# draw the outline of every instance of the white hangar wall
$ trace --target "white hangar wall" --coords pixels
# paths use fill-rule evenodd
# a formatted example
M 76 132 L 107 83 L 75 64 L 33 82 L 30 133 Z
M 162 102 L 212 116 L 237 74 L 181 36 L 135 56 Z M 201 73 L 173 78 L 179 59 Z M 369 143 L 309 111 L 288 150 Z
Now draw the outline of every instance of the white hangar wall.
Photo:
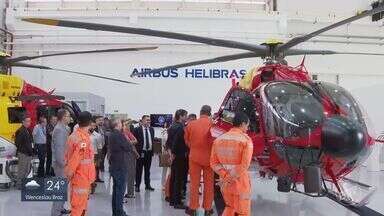
M 202 104 L 210 104 L 217 109 L 231 84 L 230 79 L 178 78 L 139 78 L 131 79 L 129 76 L 135 68 L 152 68 L 187 61 L 230 54 L 243 51 L 220 48 L 173 40 L 124 34 L 117 34 L 44 26 L 22 22 L 20 18 L 31 17 L 50 17 L 73 20 L 150 28 L 256 43 L 261 43 L 270 38 L 278 38 L 286 40 L 295 35 L 303 34 L 355 13 L 358 8 L 367 10 L 370 6 L 368 1 L 323 1 L 315 7 L 303 0 L 287 3 L 287 0 L 278 1 L 279 13 L 271 12 L 264 5 L 183 3 L 151 3 L 138 1 L 109 3 L 103 2 L 70 2 L 26 3 L 21 0 L 14 0 L 7 11 L 6 18 L 7 28 L 15 32 L 15 55 L 40 54 L 68 51 L 137 46 L 160 46 L 157 50 L 139 52 L 83 55 L 56 57 L 37 60 L 32 62 L 39 64 L 128 80 L 140 83 L 140 85 L 129 85 L 49 71 L 41 71 L 30 69 L 14 69 L 15 73 L 24 77 L 27 81 L 47 89 L 56 89 L 60 91 L 91 92 L 106 98 L 106 112 L 117 110 L 122 113 L 126 113 L 135 118 L 144 113 L 173 113 L 176 108 L 185 108 L 196 114 Z M 384 81 L 384 62 L 382 57 L 351 56 L 308 56 L 306 60 L 307 70 L 318 75 L 321 80 L 336 82 L 355 93 L 370 115 L 374 116 L 373 121 L 378 131 L 384 130 L 384 116 L 378 107 L 384 104 L 380 99 Z M 342 51 L 384 52 L 383 47 L 384 30 L 381 26 L 382 22 L 372 24 L 369 18 L 356 23 L 336 29 L 299 46 L 300 48 L 327 49 Z M 261 59 L 246 59 L 226 63 L 192 67 L 187 69 L 215 69 L 237 71 L 254 67 L 262 63 Z M 302 56 L 286 58 L 293 65 L 298 65 Z

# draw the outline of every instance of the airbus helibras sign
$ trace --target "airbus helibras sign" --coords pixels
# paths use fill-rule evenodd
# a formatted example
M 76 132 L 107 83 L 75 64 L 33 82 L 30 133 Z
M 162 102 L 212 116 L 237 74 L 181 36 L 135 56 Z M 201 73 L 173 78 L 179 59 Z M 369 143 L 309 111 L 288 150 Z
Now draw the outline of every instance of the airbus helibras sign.
M 246 73 L 246 69 L 238 69 L 216 68 L 211 69 L 207 68 L 183 68 L 179 69 L 170 69 L 157 72 L 149 74 L 136 76 L 142 78 L 177 78 L 198 79 L 238 79 L 243 77 Z M 141 73 L 150 71 L 152 68 L 134 68 L 131 74 L 133 75 Z

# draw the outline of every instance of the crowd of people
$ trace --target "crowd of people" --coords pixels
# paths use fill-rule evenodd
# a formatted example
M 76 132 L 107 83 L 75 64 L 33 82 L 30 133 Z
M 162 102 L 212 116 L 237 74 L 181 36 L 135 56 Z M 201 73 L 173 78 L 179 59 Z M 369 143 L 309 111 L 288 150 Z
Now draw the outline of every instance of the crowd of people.
M 152 159 L 154 155 L 155 131 L 150 122 L 150 116 L 144 115 L 136 128 L 133 120 L 110 119 L 99 116 L 93 116 L 88 112 L 81 112 L 77 117 L 77 125 L 70 129 L 71 117 L 67 110 L 61 108 L 55 116 L 49 116 L 49 123 L 46 117 L 41 116 L 37 124 L 30 133 L 31 118 L 24 116 L 22 125 L 15 134 L 15 141 L 17 148 L 17 155 L 19 159 L 18 168 L 17 187 L 21 189 L 22 181 L 29 175 L 29 168 L 33 156 L 37 155 L 39 162 L 37 176 L 41 178 L 55 176 L 68 179 L 70 187 L 70 210 L 64 208 L 64 202 L 52 202 L 51 216 L 70 214 L 74 216 L 86 215 L 89 195 L 94 193 L 98 183 L 104 182 L 103 175 L 105 170 L 104 161 L 108 161 L 108 171 L 113 181 L 112 204 L 112 216 L 126 216 L 123 206 L 124 200 L 135 198 L 135 193 L 140 193 L 143 171 L 145 190 L 150 191 L 155 191 L 151 184 L 151 169 Z M 212 122 L 210 106 L 204 105 L 201 109 L 199 118 L 194 114 L 189 114 L 185 109 L 180 109 L 175 112 L 173 123 L 163 131 L 168 134 L 161 153 L 169 155 L 170 173 L 165 166 L 162 180 L 165 199 L 174 209 L 183 209 L 187 215 L 197 215 L 197 211 L 200 207 L 199 200 L 201 187 L 203 198 L 202 206 L 205 215 L 213 215 L 214 182 L 216 173 L 226 206 L 223 215 L 250 215 L 250 186 L 247 172 L 252 154 L 252 142 L 246 133 L 249 125 L 249 118 L 244 113 L 236 113 L 233 122 L 234 129 L 216 139 L 212 137 L 211 132 Z M 189 191 L 189 205 L 184 204 Z M 203 177 L 203 185 L 199 182 Z

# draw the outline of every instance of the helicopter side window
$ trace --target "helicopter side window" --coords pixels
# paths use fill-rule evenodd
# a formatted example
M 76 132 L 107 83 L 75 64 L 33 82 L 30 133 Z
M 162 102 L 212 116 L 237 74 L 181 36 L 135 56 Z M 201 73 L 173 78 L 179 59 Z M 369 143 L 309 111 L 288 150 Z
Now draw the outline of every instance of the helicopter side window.
M 274 74 L 272 70 L 270 71 L 265 71 L 261 73 L 261 82 L 267 82 L 272 81 L 276 78 L 274 78 Z
M 37 118 L 39 118 L 43 116 L 47 118 L 48 118 L 57 114 L 58 109 L 57 107 L 45 106 L 39 106 L 37 109 Z
M 26 114 L 26 109 L 23 107 L 9 107 L 8 110 L 8 119 L 9 123 L 14 124 L 18 123 L 22 123 L 23 118 Z
M 221 118 L 225 121 L 232 124 L 233 120 L 234 117 L 236 112 L 244 112 L 250 119 L 250 131 L 257 133 L 260 131 L 259 123 L 259 119 L 257 115 L 256 114 L 256 108 L 253 99 L 252 95 L 250 93 L 243 90 L 237 89 L 232 92 L 225 105 L 222 113 Z

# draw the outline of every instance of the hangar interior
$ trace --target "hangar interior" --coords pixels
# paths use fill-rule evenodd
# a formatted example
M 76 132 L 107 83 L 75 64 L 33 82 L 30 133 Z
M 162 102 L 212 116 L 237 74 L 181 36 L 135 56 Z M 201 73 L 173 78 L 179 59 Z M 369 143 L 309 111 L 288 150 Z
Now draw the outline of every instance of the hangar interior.
M 238 53 L 240 50 L 225 48 L 186 41 L 136 35 L 41 25 L 22 21 L 26 18 L 48 18 L 161 30 L 257 44 L 261 44 L 270 39 L 288 40 L 311 32 L 368 9 L 374 1 L 360 0 L 337 1 L 279 0 L 0 0 L 0 26 L 12 34 L 12 39 L 4 39 L 8 35 L 2 32 L 2 49 L 15 57 L 29 55 L 41 55 L 75 51 L 154 46 L 158 49 L 134 52 L 100 53 L 49 57 L 27 61 L 29 63 L 130 81 L 138 84 L 134 85 L 63 73 L 57 71 L 14 67 L 11 74 L 21 76 L 26 81 L 47 91 L 64 92 L 78 92 L 100 96 L 103 103 L 102 113 L 124 113 L 133 119 L 139 119 L 144 113 L 166 113 L 173 114 L 176 109 L 182 108 L 196 114 L 204 103 L 211 105 L 214 111 L 218 111 L 224 98 L 232 84 L 232 79 L 239 81 L 246 72 L 263 64 L 263 58 L 253 58 L 181 68 L 174 71 L 163 71 L 159 76 L 131 77 L 132 74 L 168 65 Z M 305 59 L 305 66 L 312 78 L 340 85 L 352 93 L 369 117 L 369 123 L 377 138 L 384 131 L 383 94 L 384 89 L 383 56 L 345 55 L 307 55 Z M 260 179 L 257 171 L 252 168 L 250 172 L 252 177 L 252 215 L 290 215 L 294 216 L 313 215 L 359 215 L 351 210 L 326 198 L 313 198 L 295 193 L 278 193 L 276 180 Z M 373 22 L 370 16 L 326 32 L 294 47 L 301 49 L 320 49 L 350 52 L 384 53 L 384 20 Z M 382 203 L 384 196 L 384 154 L 382 145 L 376 143 L 369 158 L 363 165 L 352 172 L 350 178 L 376 187 L 376 191 L 366 206 L 374 211 L 360 215 L 383 215 L 384 211 Z M 143 192 L 123 206 L 129 215 L 185 215 L 183 211 L 171 209 L 163 199 L 160 184 L 161 172 L 156 156 L 152 165 L 152 178 L 156 187 L 155 193 Z M 50 202 L 20 202 L 19 191 L 11 190 L 0 193 L 0 216 L 17 215 L 49 215 Z M 89 216 L 110 215 L 110 194 L 100 186 L 96 196 L 89 198 Z M 301 65 L 304 55 L 285 57 L 290 66 Z M 212 70 L 218 71 L 214 77 Z

